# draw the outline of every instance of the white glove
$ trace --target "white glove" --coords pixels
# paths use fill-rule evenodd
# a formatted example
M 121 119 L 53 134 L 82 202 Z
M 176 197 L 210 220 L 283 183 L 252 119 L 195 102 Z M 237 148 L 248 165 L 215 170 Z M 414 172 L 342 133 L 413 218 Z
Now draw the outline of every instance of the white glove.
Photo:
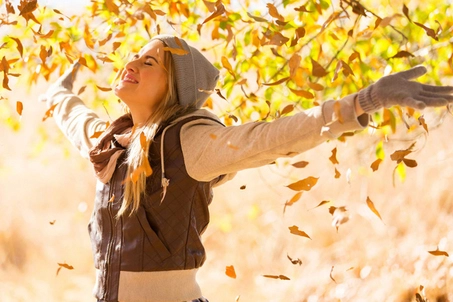
M 58 92 L 63 91 L 72 91 L 74 81 L 76 77 L 77 72 L 81 65 L 77 62 L 73 64 L 66 70 L 64 74 L 59 77 L 56 82 L 49 86 L 49 87 L 45 94 L 39 95 L 38 100 L 42 102 L 46 102 L 48 109 L 53 105 L 55 101 L 53 96 L 55 96 Z
M 380 79 L 375 83 L 360 91 L 358 95 L 359 103 L 363 110 L 368 113 L 376 111 L 383 107 L 390 107 L 394 105 L 408 106 L 418 109 L 423 109 L 427 106 L 437 107 L 446 105 L 453 102 L 453 86 L 439 86 L 427 85 L 412 81 L 408 81 L 426 74 L 427 70 L 424 66 L 417 66 L 406 71 L 401 72 L 386 76 Z

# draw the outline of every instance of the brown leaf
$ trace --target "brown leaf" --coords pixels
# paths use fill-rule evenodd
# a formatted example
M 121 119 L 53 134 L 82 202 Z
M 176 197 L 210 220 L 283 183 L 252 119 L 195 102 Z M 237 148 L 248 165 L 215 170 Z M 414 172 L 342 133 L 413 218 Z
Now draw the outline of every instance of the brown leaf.
M 236 273 L 233 265 L 229 266 L 226 266 L 226 269 L 225 274 L 229 277 L 235 279 L 236 279 Z
M 301 6 L 293 9 L 296 11 L 303 12 L 307 12 L 311 13 L 309 12 L 312 12 L 306 9 L 306 5 L 303 5 Z
M 54 220 L 49 222 L 50 225 L 54 225 L 56 221 L 57 220 Z
M 291 258 L 288 254 L 287 257 L 290 261 L 292 264 L 297 265 L 301 265 L 303 264 L 301 260 L 299 258 L 295 259 Z
M 330 276 L 329 274 L 331 280 L 335 282 L 336 283 L 337 283 L 335 279 L 333 277 L 333 273 L 334 267 L 333 265 L 330 272 Z
M 291 279 L 283 275 L 263 275 L 263 277 L 275 279 L 285 280 L 289 280 Z
M 273 86 L 278 85 L 287 81 L 291 78 L 290 77 L 287 77 L 283 78 L 275 82 L 269 83 L 263 83 L 263 85 L 268 86 Z
M 22 116 L 23 108 L 23 103 L 21 101 L 17 101 L 16 104 L 16 110 L 19 115 Z
M 412 22 L 425 30 L 426 34 L 435 40 L 438 41 L 438 33 L 437 33 L 432 29 L 422 24 L 417 22 Z
M 308 99 L 313 99 L 315 97 L 311 92 L 304 90 L 299 90 L 291 89 L 290 87 L 290 90 L 298 96 Z
M 6 3 L 5 3 L 7 14 L 15 14 L 15 11 L 13 5 L 8 1 L 10 0 L 6 0 Z
M 296 54 L 293 55 L 288 62 L 290 70 L 290 77 L 292 77 L 294 76 L 296 71 L 300 64 L 301 60 L 301 56 L 296 53 Z
M 113 0 L 105 0 L 105 5 L 106 3 L 107 10 L 115 14 L 115 15 L 119 15 L 119 7 L 115 4 Z
M 20 16 L 24 16 L 24 15 L 32 12 L 36 9 L 38 5 L 37 0 L 29 0 L 27 1 L 21 1 L 20 5 L 18 7 L 20 11 L 19 17 Z
M 112 90 L 112 88 L 108 87 L 103 87 L 96 85 L 97 88 L 102 91 L 107 92 Z
M 341 105 L 340 101 L 335 101 L 334 106 L 334 111 L 336 120 L 341 124 L 345 123 L 344 122 L 344 121 L 341 110 Z
M 286 37 L 279 32 L 275 32 L 270 38 L 268 44 L 271 45 L 281 46 L 289 41 L 289 38 Z
M 335 146 L 335 148 L 331 150 L 332 154 L 329 158 L 330 161 L 334 164 L 339 164 L 339 163 L 336 157 L 337 152 L 337 148 Z
M 272 17 L 277 19 L 282 22 L 284 22 L 285 21 L 283 16 L 279 13 L 277 9 L 273 4 L 269 3 L 266 4 L 268 5 L 266 5 L 269 11 L 269 13 Z
M 220 16 L 226 12 L 224 5 L 220 2 L 222 1 L 217 1 L 216 4 L 215 11 L 203 21 L 202 25 L 219 16 Z
M 418 165 L 416 161 L 412 159 L 403 158 L 402 160 L 404 164 L 408 167 L 413 168 L 417 166 Z
M 311 177 L 311 176 L 304 179 L 291 184 L 287 186 L 289 188 L 296 191 L 308 191 L 314 186 L 315 186 L 319 178 Z
M 83 86 L 78 90 L 77 95 L 81 95 L 85 90 L 87 86 L 85 86 L 87 85 Z
M 314 209 L 319 207 L 330 202 L 329 200 L 323 200 L 325 201 L 321 201 L 318 205 L 313 208 Z
M 294 226 L 289 227 L 290 233 L 296 235 L 300 236 L 305 237 L 311 240 L 311 239 L 304 231 L 300 230 L 299 229 L 298 227 L 294 225 Z
M 324 86 L 320 84 L 316 83 L 315 83 L 308 81 L 307 83 L 310 88 L 316 91 L 320 91 L 324 90 Z
M 415 56 L 411 53 L 407 51 L 399 51 L 398 53 L 391 57 L 389 58 L 400 58 L 409 57 L 413 57 Z
M 444 251 L 440 251 L 438 247 L 437 248 L 435 251 L 429 251 L 427 252 L 435 256 L 444 256 L 449 257 L 449 254 L 448 253 Z
M 312 66 L 312 75 L 318 77 L 322 77 L 328 74 L 328 72 L 316 61 L 312 59 L 311 58 Z
M 261 17 L 255 16 L 251 14 L 248 12 L 247 11 L 247 15 L 251 18 L 258 22 L 267 22 L 267 19 L 265 19 Z
M 381 221 L 382 221 L 382 219 L 379 213 L 375 207 L 374 204 L 368 196 L 366 201 L 368 206 L 373 213 L 377 216 L 378 216 Z
M 13 39 L 17 44 L 17 48 L 19 52 L 21 57 L 23 57 L 23 46 L 21 42 L 18 38 L 11 37 L 11 39 Z
M 45 113 L 44 118 L 43 116 L 42 121 L 44 121 L 49 118 L 53 116 L 53 112 L 55 108 L 58 104 L 57 102 L 56 104 L 52 105 Z
M 292 166 L 296 168 L 302 168 L 306 167 L 309 163 L 310 162 L 304 161 L 298 161 L 300 162 L 293 163 Z
M 245 190 L 246 189 L 246 185 L 242 185 L 240 188 L 240 190 Z
M 290 104 L 290 105 L 285 106 L 281 112 L 280 115 L 284 115 L 289 113 L 293 111 L 294 109 L 294 105 Z
M 377 159 L 372 163 L 370 167 L 372 168 L 373 172 L 377 171 L 382 161 L 383 160 L 379 158 Z
M 412 22 L 411 18 L 409 16 L 409 10 L 405 4 L 403 4 L 403 13 L 407 18 L 410 22 Z
M 420 125 L 424 128 L 427 133 L 429 133 L 428 128 L 428 126 L 425 121 L 424 116 L 420 116 L 418 119 Z

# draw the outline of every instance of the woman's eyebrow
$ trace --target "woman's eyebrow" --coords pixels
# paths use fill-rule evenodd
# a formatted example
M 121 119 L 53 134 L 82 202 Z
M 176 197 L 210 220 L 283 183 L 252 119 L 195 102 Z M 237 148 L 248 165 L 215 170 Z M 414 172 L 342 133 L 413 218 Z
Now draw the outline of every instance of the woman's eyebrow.
M 159 63 L 157 59 L 154 57 L 150 55 L 146 55 L 145 58 L 146 59 L 152 59 L 158 64 Z

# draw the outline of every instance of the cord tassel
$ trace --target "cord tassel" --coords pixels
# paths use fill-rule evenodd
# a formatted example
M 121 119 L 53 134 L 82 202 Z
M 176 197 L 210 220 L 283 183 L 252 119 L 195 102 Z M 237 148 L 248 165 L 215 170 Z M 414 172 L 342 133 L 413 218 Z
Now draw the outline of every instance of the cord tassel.
M 167 179 L 163 173 L 162 178 L 161 185 L 163 189 L 162 196 L 162 198 L 160 202 L 161 205 L 166 195 L 167 189 L 168 185 L 169 187 L 170 179 Z

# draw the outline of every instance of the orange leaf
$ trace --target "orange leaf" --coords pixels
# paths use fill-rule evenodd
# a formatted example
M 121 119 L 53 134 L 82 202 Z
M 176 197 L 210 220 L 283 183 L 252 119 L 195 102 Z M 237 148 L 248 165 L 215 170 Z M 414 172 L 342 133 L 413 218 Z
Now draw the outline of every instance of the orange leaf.
M 113 203 L 115 199 L 115 195 L 113 193 L 112 195 L 108 202 L 111 203 Z
M 61 269 L 61 268 L 65 268 L 69 270 L 75 269 L 74 268 L 74 267 L 68 264 L 64 263 L 57 263 L 59 267 L 58 268 L 56 274 L 57 276 L 58 274 Z
M 146 136 L 143 131 L 140 134 L 140 144 L 143 151 L 145 151 L 147 147 L 148 143 L 147 143 L 148 141 L 146 137 Z
M 449 254 L 448 253 L 444 251 L 440 251 L 438 247 L 437 248 L 435 251 L 427 251 L 431 254 L 435 256 L 444 256 L 449 257 Z
M 368 196 L 366 201 L 368 206 L 373 213 L 381 219 L 382 222 L 382 219 L 379 213 L 375 207 L 374 204 Z
M 290 87 L 290 90 L 298 96 L 308 99 L 313 99 L 314 97 L 315 96 L 311 93 L 305 90 L 299 90 L 291 89 Z
M 299 230 L 299 228 L 298 227 L 294 225 L 294 226 L 289 227 L 290 233 L 296 235 L 300 236 L 305 237 L 311 240 L 311 238 L 303 231 Z
M 285 280 L 289 280 L 291 279 L 283 275 L 263 275 L 263 277 L 275 279 Z
M 329 160 L 334 164 L 339 164 L 339 163 L 336 157 L 337 150 L 336 146 L 335 148 L 331 150 L 332 154 L 330 158 L 329 156 Z
M 420 125 L 424 128 L 427 133 L 429 133 L 428 129 L 428 125 L 427 125 L 423 116 L 420 116 L 418 119 Z
M 296 191 L 309 191 L 317 182 L 319 178 L 311 177 L 311 176 L 304 179 L 291 184 L 287 186 L 289 188 Z
M 377 159 L 372 163 L 370 167 L 371 167 L 373 171 L 374 173 L 377 169 L 378 170 L 380 163 L 381 165 L 382 159 L 379 158 Z
M 44 121 L 49 118 L 53 116 L 53 113 L 55 108 L 58 104 L 59 103 L 52 105 L 45 113 L 44 117 L 43 117 L 42 121 Z
M 49 222 L 50 225 L 54 225 L 56 221 L 57 220 L 54 220 Z
M 285 202 L 284 208 L 283 212 L 285 212 L 287 206 L 291 206 L 296 202 L 299 200 L 302 195 L 303 192 L 299 192 L 295 194 L 289 201 Z
M 17 101 L 16 104 L 16 109 L 17 113 L 21 116 L 22 115 L 23 107 L 23 103 L 19 101 Z
M 221 61 L 223 67 L 228 70 L 229 73 L 235 78 L 236 76 L 234 71 L 230 63 L 226 57 L 224 56 L 222 56 Z
M 172 54 L 181 55 L 187 55 L 189 52 L 187 50 L 180 48 L 163 47 L 164 52 L 165 51 L 168 51 L 172 53 Z
M 335 176 L 333 176 L 337 179 L 341 177 L 341 173 L 335 168 Z
M 315 207 L 313 209 L 321 206 L 330 202 L 329 200 L 325 200 L 323 201 L 322 201 Z
M 293 111 L 294 109 L 294 105 L 290 104 L 290 105 L 285 106 L 281 112 L 280 115 L 284 115 L 289 113 Z
M 282 22 L 284 22 L 285 21 L 283 16 L 279 13 L 277 9 L 273 4 L 269 3 L 266 4 L 268 5 L 266 5 L 269 11 L 269 14 L 273 17 L 277 19 Z
M 316 91 L 320 91 L 324 90 L 324 86 L 320 84 L 316 83 L 315 83 L 308 81 L 307 83 L 310 88 Z
M 312 75 L 318 77 L 322 77 L 328 74 L 328 72 L 316 61 L 312 59 L 311 58 L 312 66 Z
M 229 277 L 235 279 L 236 279 L 236 275 L 235 270 L 233 265 L 229 266 L 226 266 L 226 269 L 225 274 Z
M 18 38 L 11 37 L 11 39 L 13 39 L 17 44 L 17 48 L 19 52 L 21 57 L 23 56 L 23 46 L 21 42 Z

